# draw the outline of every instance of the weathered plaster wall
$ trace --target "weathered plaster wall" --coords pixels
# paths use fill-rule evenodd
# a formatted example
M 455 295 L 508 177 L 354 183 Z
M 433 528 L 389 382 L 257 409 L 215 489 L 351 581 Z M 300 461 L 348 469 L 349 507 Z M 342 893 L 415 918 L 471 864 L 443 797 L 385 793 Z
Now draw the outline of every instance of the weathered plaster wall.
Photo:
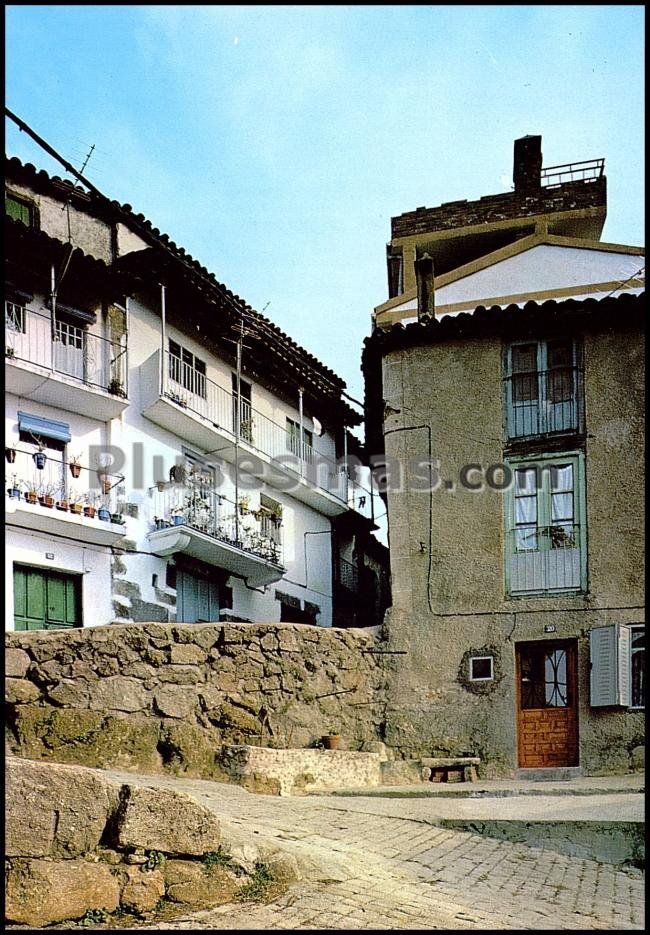
M 429 455 L 429 430 L 432 456 L 439 459 L 442 484 L 432 493 L 412 490 L 413 472 L 388 494 L 393 602 L 385 623 L 390 647 L 405 654 L 390 657 L 386 742 L 408 756 L 436 752 L 479 754 L 484 762 L 483 775 L 507 773 L 516 767 L 515 643 L 526 640 L 577 639 L 579 670 L 580 765 L 589 773 L 626 770 L 633 761 L 632 751 L 643 742 L 643 713 L 617 709 L 589 708 L 589 629 L 603 624 L 643 622 L 643 503 L 640 489 L 643 461 L 643 347 L 641 334 L 611 333 L 585 336 L 586 458 L 588 549 L 588 591 L 582 595 L 507 599 L 505 591 L 503 494 L 495 490 L 472 491 L 457 489 L 460 467 L 475 462 L 484 468 L 503 461 L 504 427 L 501 339 L 495 338 L 435 344 L 388 354 L 384 361 L 386 454 L 406 464 Z M 470 649 L 479 654 L 489 646 L 494 652 L 498 673 L 487 694 L 475 694 L 463 684 L 463 659 Z M 550 636 L 543 631 L 548 623 L 557 628 Z
M 384 656 L 374 652 L 379 644 L 374 630 L 344 631 L 294 624 L 231 624 L 149 625 L 116 625 L 71 631 L 7 633 L 6 637 L 9 749 L 23 756 L 100 766 L 114 766 L 151 771 L 171 770 L 206 777 L 224 775 L 217 761 L 222 744 L 234 743 L 282 747 L 305 747 L 332 728 L 342 735 L 348 748 L 357 751 L 364 742 L 380 739 L 384 714 Z

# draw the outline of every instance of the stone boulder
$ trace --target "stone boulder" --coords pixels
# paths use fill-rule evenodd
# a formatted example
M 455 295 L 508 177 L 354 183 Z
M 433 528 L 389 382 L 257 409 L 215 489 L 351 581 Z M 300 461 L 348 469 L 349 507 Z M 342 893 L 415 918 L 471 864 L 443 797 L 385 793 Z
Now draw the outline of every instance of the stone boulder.
M 165 894 L 165 881 L 161 870 L 145 870 L 138 866 L 128 866 L 124 873 L 124 880 L 121 895 L 121 905 L 137 912 L 145 912 L 154 908 L 159 901 Z
M 207 867 L 197 861 L 170 860 L 165 863 L 163 870 L 165 878 L 167 898 L 175 902 L 206 908 L 231 902 L 242 883 L 233 871 L 224 866 Z
M 102 863 L 91 863 L 80 859 L 66 860 L 13 859 L 7 876 L 5 906 L 5 918 L 10 922 L 36 927 L 83 917 L 89 909 L 102 909 L 111 913 L 118 908 L 120 897 L 119 884 L 109 867 Z
M 94 771 L 81 767 L 38 762 L 11 756 L 6 759 L 6 794 L 5 809 L 6 827 L 5 850 L 8 857 L 75 857 L 95 849 L 99 843 L 111 812 L 117 803 L 118 787 Z
M 213 813 L 186 794 L 170 790 L 128 785 L 123 787 L 121 794 L 122 800 L 116 821 L 117 843 L 120 848 L 141 848 L 159 851 L 168 855 L 180 855 L 199 856 L 217 849 L 220 841 L 220 825 Z

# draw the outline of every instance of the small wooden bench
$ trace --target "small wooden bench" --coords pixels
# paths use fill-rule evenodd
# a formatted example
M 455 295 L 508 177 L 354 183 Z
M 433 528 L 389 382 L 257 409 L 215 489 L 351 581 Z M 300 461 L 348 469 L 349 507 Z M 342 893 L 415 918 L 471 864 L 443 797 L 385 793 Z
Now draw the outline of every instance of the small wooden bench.
M 434 782 L 475 781 L 477 777 L 476 768 L 480 763 L 480 757 L 430 757 L 421 759 L 423 779 Z

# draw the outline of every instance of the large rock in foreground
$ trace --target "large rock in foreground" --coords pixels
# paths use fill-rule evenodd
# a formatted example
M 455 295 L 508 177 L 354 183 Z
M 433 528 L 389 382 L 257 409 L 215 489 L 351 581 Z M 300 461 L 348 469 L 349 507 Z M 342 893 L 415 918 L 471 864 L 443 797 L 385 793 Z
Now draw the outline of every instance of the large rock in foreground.
M 165 854 L 199 856 L 217 849 L 221 838 L 219 823 L 213 813 L 190 797 L 182 793 L 170 790 L 130 786 L 125 786 L 122 793 L 123 799 L 117 818 L 117 843 L 120 848 L 142 848 L 146 850 L 159 851 Z
M 120 890 L 118 882 L 106 865 L 77 859 L 64 861 L 26 860 L 11 860 L 11 871 L 7 883 L 5 903 L 5 914 L 7 921 L 36 927 L 83 917 L 89 909 L 102 909 L 109 912 L 116 910 L 120 902 Z

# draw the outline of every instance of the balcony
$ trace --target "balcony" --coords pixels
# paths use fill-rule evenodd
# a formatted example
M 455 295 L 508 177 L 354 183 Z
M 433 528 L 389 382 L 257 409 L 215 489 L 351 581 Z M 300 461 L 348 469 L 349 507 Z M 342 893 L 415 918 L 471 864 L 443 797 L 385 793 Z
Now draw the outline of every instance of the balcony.
M 9 301 L 5 301 L 6 321 L 5 381 L 6 391 L 31 400 L 81 414 L 103 421 L 119 416 L 128 404 L 127 393 L 127 350 L 124 346 L 61 320 L 53 322 L 50 314 L 43 314 Z
M 157 350 L 142 366 L 141 379 L 143 390 L 143 415 L 162 428 L 231 464 L 237 459 L 242 472 L 264 479 L 268 483 L 329 516 L 339 515 L 348 509 L 350 496 L 357 505 L 363 495 L 356 484 L 353 491 L 343 466 L 318 452 L 296 435 L 253 408 L 248 400 L 241 398 L 238 406 L 236 396 L 187 365 L 177 357 L 165 352 L 161 368 L 161 351 Z M 363 508 L 370 510 L 369 491 L 364 491 L 369 499 L 363 501 Z
M 551 436 L 578 433 L 583 430 L 583 412 L 582 369 L 576 366 L 567 366 L 546 370 L 513 373 L 504 378 L 507 403 L 507 436 L 510 441 L 541 436 Z
M 81 543 L 107 546 L 118 544 L 125 534 L 124 519 L 116 511 L 116 488 L 123 478 L 117 475 L 109 475 L 72 462 L 61 461 L 47 453 L 40 469 L 33 458 L 36 452 L 15 448 L 6 448 L 7 472 L 5 480 L 6 496 L 5 512 L 7 527 L 13 526 L 54 536 L 65 536 Z
M 517 596 L 581 590 L 583 554 L 581 546 L 579 525 L 571 521 L 549 526 L 533 526 L 519 527 L 508 532 L 509 576 L 509 592 L 511 596 Z
M 259 587 L 279 581 L 285 572 L 282 562 L 281 519 L 260 508 L 256 513 L 250 512 L 242 500 L 238 505 L 210 489 L 172 484 L 154 494 L 155 524 L 148 536 L 151 551 L 158 556 L 168 556 L 181 552 L 244 578 L 250 587 Z

